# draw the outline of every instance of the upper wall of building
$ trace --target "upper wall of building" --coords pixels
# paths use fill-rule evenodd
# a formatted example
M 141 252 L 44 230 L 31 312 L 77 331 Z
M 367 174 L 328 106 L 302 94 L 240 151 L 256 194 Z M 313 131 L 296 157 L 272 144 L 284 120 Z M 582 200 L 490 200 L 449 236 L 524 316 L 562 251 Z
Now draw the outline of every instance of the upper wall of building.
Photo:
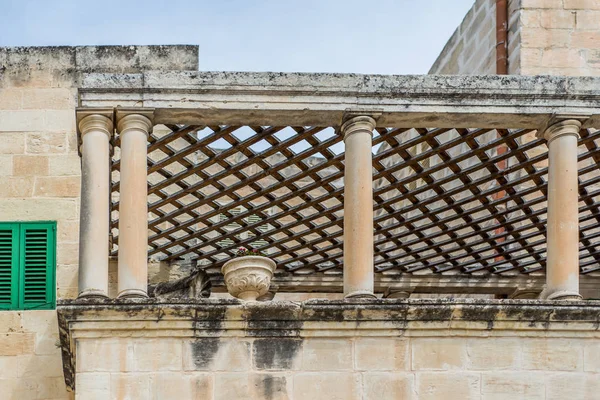
M 77 296 L 78 244 L 80 180 L 80 159 L 77 152 L 77 138 L 75 126 L 75 109 L 78 104 L 77 94 L 82 72 L 137 73 L 149 70 L 198 70 L 198 46 L 99 46 L 95 47 L 34 47 L 0 48 L 0 188 L 0 221 L 33 221 L 48 220 L 57 222 L 57 261 L 56 278 L 58 298 L 73 298 Z M 4 399 L 72 399 L 65 386 L 61 363 L 60 349 L 56 347 L 59 333 L 55 310 L 25 311 L 2 311 L 0 318 L 0 333 L 2 340 L 0 347 L 0 397 Z
M 70 47 L 66 46 L 56 47 L 16 47 L 0 48 L 0 87 L 76 87 L 81 73 L 96 72 L 119 73 L 136 73 L 149 70 L 167 70 L 171 71 L 192 70 L 198 70 L 198 46 L 188 45 L 175 45 L 171 46 L 86 46 Z
M 521 74 L 528 75 L 538 75 L 542 74 L 576 76 L 600 76 L 600 0 L 521 0 L 520 14 L 521 36 Z
M 477 0 L 447 43 L 430 70 L 429 74 L 496 74 L 496 55 L 495 51 L 496 39 L 495 0 Z M 516 18 L 512 18 L 511 27 L 515 27 Z
M 509 3 L 508 50 L 510 74 L 539 75 L 595 76 L 600 75 L 600 0 L 511 0 Z M 431 74 L 495 74 L 496 19 L 495 10 L 495 0 L 477 0 L 448 42 L 429 72 Z

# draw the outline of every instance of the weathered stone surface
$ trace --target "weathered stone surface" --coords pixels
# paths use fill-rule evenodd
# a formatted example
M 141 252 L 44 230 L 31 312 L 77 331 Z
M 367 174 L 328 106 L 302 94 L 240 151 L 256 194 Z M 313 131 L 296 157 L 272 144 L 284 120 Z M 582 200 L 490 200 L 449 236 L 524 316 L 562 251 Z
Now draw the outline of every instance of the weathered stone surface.
M 252 348 L 252 358 L 254 368 L 260 370 L 295 370 L 300 368 L 301 355 L 303 340 L 296 338 L 260 338 L 254 340 Z
M 595 385 L 595 343 L 600 337 L 596 329 L 599 304 L 595 302 L 567 302 L 468 300 L 402 300 L 340 301 L 313 300 L 302 303 L 286 302 L 249 304 L 233 300 L 205 299 L 195 301 L 147 299 L 143 300 L 75 300 L 59 305 L 63 349 L 68 359 L 75 355 L 78 373 L 110 373 L 119 377 L 122 396 L 136 390 L 160 393 L 167 384 L 184 397 L 199 393 L 207 398 L 290 399 L 446 399 L 450 393 L 457 399 L 544 398 L 552 384 L 557 393 L 565 393 L 567 378 L 551 381 L 546 377 L 551 374 L 576 376 L 581 385 L 575 392 L 577 398 L 588 398 Z M 70 338 L 75 340 L 78 352 L 69 354 Z M 118 339 L 108 332 L 120 332 Z M 111 377 L 110 392 L 115 393 Z M 87 391 L 80 386 L 75 391 Z
M 481 375 L 462 371 L 460 372 L 421 372 L 416 374 L 416 392 L 419 400 L 442 399 L 451 394 L 452 398 L 459 399 L 478 399 L 480 395 Z
M 335 372 L 330 372 L 320 372 L 300 373 L 294 376 L 294 383 L 293 381 L 294 392 L 293 396 L 294 400 L 358 400 L 362 398 L 360 387 L 360 376 L 351 373 Z
M 412 351 L 412 370 L 438 370 L 463 369 L 467 362 L 466 342 L 462 339 L 447 338 L 439 339 L 418 338 L 411 341 Z
M 372 371 L 385 370 L 400 371 L 409 369 L 410 351 L 409 341 L 406 339 L 399 339 L 393 338 L 389 339 L 379 338 L 359 338 L 355 340 L 355 368 L 358 370 Z
M 392 400 L 402 399 L 405 400 L 417 399 L 414 389 L 414 375 L 395 372 L 374 372 L 372 373 L 364 373 L 362 376 L 363 380 L 362 383 L 363 399 Z
M 322 370 L 329 371 L 353 370 L 353 350 L 352 341 L 345 339 L 341 339 L 329 338 L 327 339 L 307 339 L 303 344 L 303 348 L 302 369 L 309 371 L 318 371 Z

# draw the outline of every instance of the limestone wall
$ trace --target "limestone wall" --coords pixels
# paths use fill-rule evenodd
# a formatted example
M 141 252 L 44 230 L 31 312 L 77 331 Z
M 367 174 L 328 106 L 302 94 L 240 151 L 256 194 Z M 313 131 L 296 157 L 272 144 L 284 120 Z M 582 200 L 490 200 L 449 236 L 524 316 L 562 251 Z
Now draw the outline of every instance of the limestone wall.
M 92 340 L 82 339 L 78 343 L 77 399 L 203 399 L 208 400 L 255 399 L 334 400 L 461 399 L 594 399 L 600 389 L 600 347 L 597 340 L 565 338 L 517 337 L 508 335 L 489 338 L 461 336 L 455 337 L 432 337 L 280 338 L 203 338 L 194 340 L 174 339 L 128 338 Z
M 593 322 L 598 304 L 593 303 L 561 304 L 478 302 L 438 302 L 412 300 L 408 302 L 380 301 L 358 304 L 329 301 L 307 302 L 302 304 L 278 303 L 240 306 L 230 302 L 209 301 L 196 305 L 113 306 L 96 308 L 90 305 L 65 310 L 70 340 L 74 340 L 75 380 L 76 399 L 260 399 L 296 400 L 489 399 L 595 399 L 600 389 L 600 342 Z M 111 329 L 110 336 L 103 333 L 103 329 Z
M 510 74 L 537 75 L 599 76 L 600 70 L 600 0 L 509 0 L 508 50 Z M 431 74 L 495 74 L 495 0 L 477 0 L 447 43 L 429 72 Z
M 430 70 L 429 74 L 456 74 L 475 75 L 496 74 L 496 31 L 495 0 L 477 0 L 447 43 Z M 518 73 L 519 50 L 518 41 L 512 39 L 518 36 L 519 22 L 519 15 L 518 10 L 519 0 L 509 0 L 509 73 Z
M 600 75 L 600 0 L 521 0 L 521 60 L 521 74 L 528 75 L 587 75 L 596 76 Z
M 0 221 L 57 220 L 57 299 L 77 297 L 77 280 L 80 176 L 80 161 L 76 148 L 75 108 L 78 103 L 77 92 L 83 72 L 138 72 L 150 69 L 196 70 L 198 66 L 197 46 L 154 46 L 146 47 L 70 47 L 0 48 Z M 64 399 L 69 397 L 64 384 L 58 341 L 56 311 L 25 311 L 17 312 L 1 311 L 0 319 L 0 399 Z

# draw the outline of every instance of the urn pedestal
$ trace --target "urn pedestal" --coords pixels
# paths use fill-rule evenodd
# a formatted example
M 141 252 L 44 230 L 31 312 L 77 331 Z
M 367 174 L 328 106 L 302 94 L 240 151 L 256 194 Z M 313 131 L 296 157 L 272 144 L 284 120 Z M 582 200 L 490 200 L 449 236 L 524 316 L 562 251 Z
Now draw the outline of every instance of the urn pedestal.
M 245 301 L 256 301 L 258 297 L 265 295 L 268 292 L 273 274 L 276 268 L 276 263 L 267 257 L 250 255 L 250 256 L 237 257 L 226 262 L 222 268 L 225 283 L 228 291 L 232 296 Z

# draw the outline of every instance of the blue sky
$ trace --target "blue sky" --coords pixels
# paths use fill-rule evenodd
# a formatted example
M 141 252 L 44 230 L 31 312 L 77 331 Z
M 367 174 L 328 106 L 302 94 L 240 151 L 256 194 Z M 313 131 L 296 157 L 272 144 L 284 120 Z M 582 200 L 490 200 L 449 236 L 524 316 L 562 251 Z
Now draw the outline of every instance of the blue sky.
M 132 1 L 96 0 L 0 0 L 0 46 L 144 44 L 195 44 L 200 46 L 200 70 L 213 70 L 311 72 L 347 72 L 379 74 L 423 74 L 427 72 L 446 42 L 472 5 L 474 0 L 307 0 L 161 0 Z

